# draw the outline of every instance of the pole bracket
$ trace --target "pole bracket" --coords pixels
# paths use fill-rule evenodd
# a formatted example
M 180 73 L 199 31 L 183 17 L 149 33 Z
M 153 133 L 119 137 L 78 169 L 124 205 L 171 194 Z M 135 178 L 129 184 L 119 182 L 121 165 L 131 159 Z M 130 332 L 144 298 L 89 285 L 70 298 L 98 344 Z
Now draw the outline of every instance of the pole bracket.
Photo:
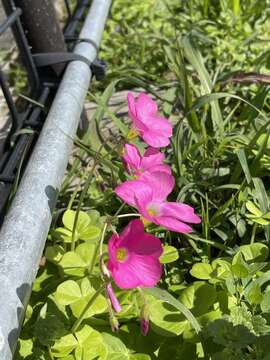
M 72 61 L 81 61 L 87 64 L 91 69 L 92 73 L 98 81 L 105 79 L 107 66 L 106 62 L 102 60 L 97 58 L 92 62 L 84 56 L 75 53 L 65 52 L 51 52 L 49 53 L 41 53 L 33 54 L 33 58 L 36 66 L 38 67 L 46 67 L 57 64 L 62 63 L 68 63 Z

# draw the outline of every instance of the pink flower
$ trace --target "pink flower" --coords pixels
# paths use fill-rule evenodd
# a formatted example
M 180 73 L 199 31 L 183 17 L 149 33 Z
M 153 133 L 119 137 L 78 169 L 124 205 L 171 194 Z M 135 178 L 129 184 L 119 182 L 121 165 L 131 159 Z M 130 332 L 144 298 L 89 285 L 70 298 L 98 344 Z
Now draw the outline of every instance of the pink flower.
M 120 304 L 112 288 L 111 283 L 108 283 L 106 287 L 106 291 L 108 298 L 109 298 L 113 308 L 117 313 L 121 312 L 122 309 Z
M 143 93 L 142 93 L 135 99 L 131 93 L 129 93 L 127 98 L 128 102 L 129 115 L 133 122 L 133 127 L 147 144 L 155 148 L 163 147 L 168 145 L 170 143 L 169 139 L 172 135 L 172 126 L 167 119 L 158 115 L 158 109 L 157 105 L 151 98 L 151 97 Z
M 149 147 L 145 152 L 143 157 L 140 153 L 136 146 L 128 144 L 126 144 L 124 148 L 124 152 L 123 159 L 127 169 L 128 173 L 137 177 L 138 178 L 145 172 L 153 172 L 158 171 L 165 172 L 171 175 L 171 168 L 167 165 L 163 163 L 165 157 L 163 153 L 162 153 L 157 149 Z
M 108 268 L 110 271 L 115 282 L 119 288 L 128 289 L 139 287 L 153 287 L 157 284 L 161 277 L 162 269 L 159 259 L 163 251 L 161 241 L 156 237 L 150 234 L 145 233 L 143 223 L 139 220 L 132 220 L 120 235 L 113 234 L 108 244 L 109 255 Z
M 187 204 L 175 202 L 167 202 L 166 199 L 173 189 L 175 182 L 173 176 L 163 172 L 156 172 L 154 173 L 146 173 L 138 180 L 129 180 L 116 187 L 115 192 L 121 199 L 130 205 L 136 207 L 144 219 L 148 220 L 148 221 L 164 227 L 169 230 L 182 233 L 187 233 L 192 232 L 192 228 L 185 223 L 192 223 L 197 224 L 201 222 L 199 216 L 195 214 L 194 209 Z

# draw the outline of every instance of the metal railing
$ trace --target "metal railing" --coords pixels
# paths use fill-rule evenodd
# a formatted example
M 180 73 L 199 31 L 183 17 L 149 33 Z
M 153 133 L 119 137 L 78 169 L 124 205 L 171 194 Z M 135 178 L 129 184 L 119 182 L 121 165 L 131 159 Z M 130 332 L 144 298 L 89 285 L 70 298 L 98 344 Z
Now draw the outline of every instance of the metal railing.
M 0 360 L 11 360 L 14 353 L 25 311 L 29 298 L 49 229 L 52 216 L 52 211 L 55 205 L 58 193 L 73 144 L 72 140 L 76 133 L 83 108 L 83 104 L 91 81 L 92 74 L 90 65 L 95 60 L 112 0 L 93 0 L 90 10 L 86 18 L 79 35 L 80 42 L 75 46 L 74 53 L 87 61 L 78 60 L 72 61 L 66 68 L 55 97 L 49 110 L 39 137 L 30 158 L 13 201 L 7 214 L 0 233 L 0 281 L 1 285 L 0 298 Z
M 33 148 L 35 142 L 42 127 L 59 83 L 59 77 L 51 76 L 53 74 L 46 69 L 39 69 L 36 65 L 27 40 L 21 20 L 22 10 L 16 7 L 13 0 L 2 0 L 7 16 L 3 23 L 0 26 L 0 36 L 11 27 L 16 42 L 21 65 L 24 69 L 26 74 L 26 81 L 27 97 L 34 101 L 24 101 L 24 105 L 23 109 L 18 110 L 17 99 L 14 100 L 5 72 L 1 69 L 4 64 L 0 64 L 0 84 L 9 112 L 9 116 L 11 125 L 7 136 L 4 141 L 3 152 L 0 156 L 0 227 L 2 223 L 13 193 L 16 189 L 17 182 Z M 63 30 L 64 36 L 67 40 L 67 49 L 71 51 L 76 43 L 76 39 L 80 25 L 84 19 L 86 11 L 90 6 L 92 0 L 77 0 L 74 11 L 71 10 L 70 0 L 65 0 L 67 16 L 67 20 Z M 21 129 L 27 129 L 27 131 L 21 131 Z

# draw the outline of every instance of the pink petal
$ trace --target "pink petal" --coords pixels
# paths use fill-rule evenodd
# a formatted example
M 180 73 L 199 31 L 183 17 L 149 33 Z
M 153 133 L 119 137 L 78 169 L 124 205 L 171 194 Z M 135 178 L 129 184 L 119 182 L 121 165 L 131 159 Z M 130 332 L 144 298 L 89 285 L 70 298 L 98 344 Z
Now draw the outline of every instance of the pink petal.
M 113 265 L 117 265 L 117 261 L 115 257 L 115 253 L 118 246 L 118 242 L 120 241 L 120 237 L 115 234 L 113 234 L 110 239 L 108 243 L 108 249 L 109 257 Z
M 164 136 L 160 133 L 157 133 L 153 131 L 149 130 L 142 132 L 142 134 L 141 136 L 145 143 L 151 146 L 156 148 L 165 147 L 169 145 L 170 143 L 170 141 L 168 137 Z
M 158 149 L 152 148 L 151 147 L 147 149 L 142 158 L 141 164 L 144 169 L 147 170 L 152 167 L 156 165 L 159 165 L 163 163 L 165 157 L 163 153 L 159 152 Z
M 128 104 L 129 116 L 132 118 L 136 118 L 137 116 L 136 108 L 135 99 L 132 93 L 130 92 L 128 92 L 127 99 Z
M 124 263 L 119 264 L 118 268 L 112 268 L 112 274 L 113 278 L 118 287 L 124 289 L 128 289 L 135 288 L 139 286 L 144 287 L 154 287 L 159 281 L 161 277 L 162 272 L 162 268 L 160 262 L 155 258 L 151 256 L 147 256 L 133 255 Z
M 147 169 L 148 172 L 151 173 L 160 172 L 164 172 L 170 175 L 171 175 L 171 167 L 169 165 L 165 164 L 160 164 L 162 165 L 156 165 Z
M 152 147 L 149 147 L 145 150 L 144 157 L 148 157 L 153 155 L 157 155 L 158 153 L 159 157 L 161 153 L 162 157 L 160 161 L 163 161 L 165 157 L 166 156 L 157 149 Z
M 135 145 L 126 144 L 124 148 L 124 154 L 123 159 L 125 163 L 129 173 L 131 174 L 140 169 L 141 167 L 141 160 L 142 158 L 138 150 Z
M 143 122 L 142 118 L 143 118 L 148 115 L 154 115 L 158 112 L 158 108 L 156 103 L 150 96 L 143 93 L 140 93 L 136 100 L 136 105 L 137 115 Z
M 139 131 L 142 131 L 147 130 L 147 129 L 143 122 L 138 118 L 136 104 L 134 96 L 129 92 L 127 96 L 128 108 L 129 117 L 132 119 L 134 127 Z
M 153 116 L 149 117 L 148 122 L 149 123 L 151 123 L 151 130 L 155 131 L 154 132 L 162 134 L 165 137 L 171 137 L 173 133 L 172 128 L 172 126 L 168 119 L 165 118 L 157 115 L 155 116 Z
M 140 190 L 135 195 L 135 206 L 138 210 L 141 215 L 145 218 L 151 221 L 151 219 L 149 219 L 149 215 L 147 211 L 147 208 L 148 204 L 152 202 L 153 194 L 152 188 L 146 184 L 144 183 L 143 183 Z
M 118 242 L 118 246 L 127 248 L 129 252 L 135 247 L 137 242 L 144 238 L 145 234 L 144 230 L 144 226 L 141 220 L 137 219 L 130 221 L 123 231 L 122 232 L 120 237 L 120 241 Z
M 174 187 L 175 183 L 175 180 L 173 176 L 165 172 L 154 172 L 148 173 L 146 172 L 141 176 L 140 181 L 147 183 L 152 190 L 153 193 L 152 200 L 155 201 L 157 200 L 164 201 L 167 197 L 172 191 Z
M 144 232 L 144 226 L 141 220 L 137 219 L 130 222 L 127 227 L 130 229 L 128 236 L 126 236 L 124 241 L 121 242 L 121 245 L 127 248 L 128 252 L 131 254 L 142 255 L 150 255 L 158 259 L 161 255 L 163 251 L 162 245 L 160 239 L 154 236 L 155 235 L 148 234 Z M 123 232 L 120 236 L 122 237 Z
M 142 182 L 139 180 L 128 180 L 121 184 L 116 187 L 114 191 L 123 201 L 132 206 L 136 206 L 135 195 L 140 193 L 141 190 L 143 186 Z
M 161 217 L 156 217 L 153 222 L 158 225 L 160 225 L 167 229 L 175 232 L 184 233 L 189 233 L 193 231 L 191 227 L 184 223 L 174 218 L 170 217 L 160 216 Z
M 162 216 L 171 217 L 173 217 L 178 219 L 184 222 L 193 223 L 197 224 L 201 222 L 201 220 L 199 216 L 195 214 L 194 209 L 190 206 L 186 204 L 182 203 L 172 202 L 166 202 L 162 204 L 161 208 L 162 212 Z

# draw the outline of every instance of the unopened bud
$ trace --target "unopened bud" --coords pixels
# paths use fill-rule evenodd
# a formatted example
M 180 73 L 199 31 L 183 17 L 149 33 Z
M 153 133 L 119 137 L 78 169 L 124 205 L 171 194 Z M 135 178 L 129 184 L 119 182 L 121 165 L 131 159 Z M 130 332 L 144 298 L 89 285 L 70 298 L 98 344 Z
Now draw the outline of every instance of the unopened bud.
M 110 316 L 110 322 L 111 328 L 113 332 L 118 332 L 119 328 L 119 323 L 116 317 L 112 314 Z
M 121 306 L 112 288 L 111 283 L 108 283 L 106 287 L 106 292 L 108 297 L 115 312 L 118 313 L 122 310 Z
M 141 320 L 140 325 L 141 333 L 144 337 L 145 336 L 148 334 L 150 328 L 149 315 L 149 308 L 148 304 L 145 303 L 142 307 L 140 316 Z

